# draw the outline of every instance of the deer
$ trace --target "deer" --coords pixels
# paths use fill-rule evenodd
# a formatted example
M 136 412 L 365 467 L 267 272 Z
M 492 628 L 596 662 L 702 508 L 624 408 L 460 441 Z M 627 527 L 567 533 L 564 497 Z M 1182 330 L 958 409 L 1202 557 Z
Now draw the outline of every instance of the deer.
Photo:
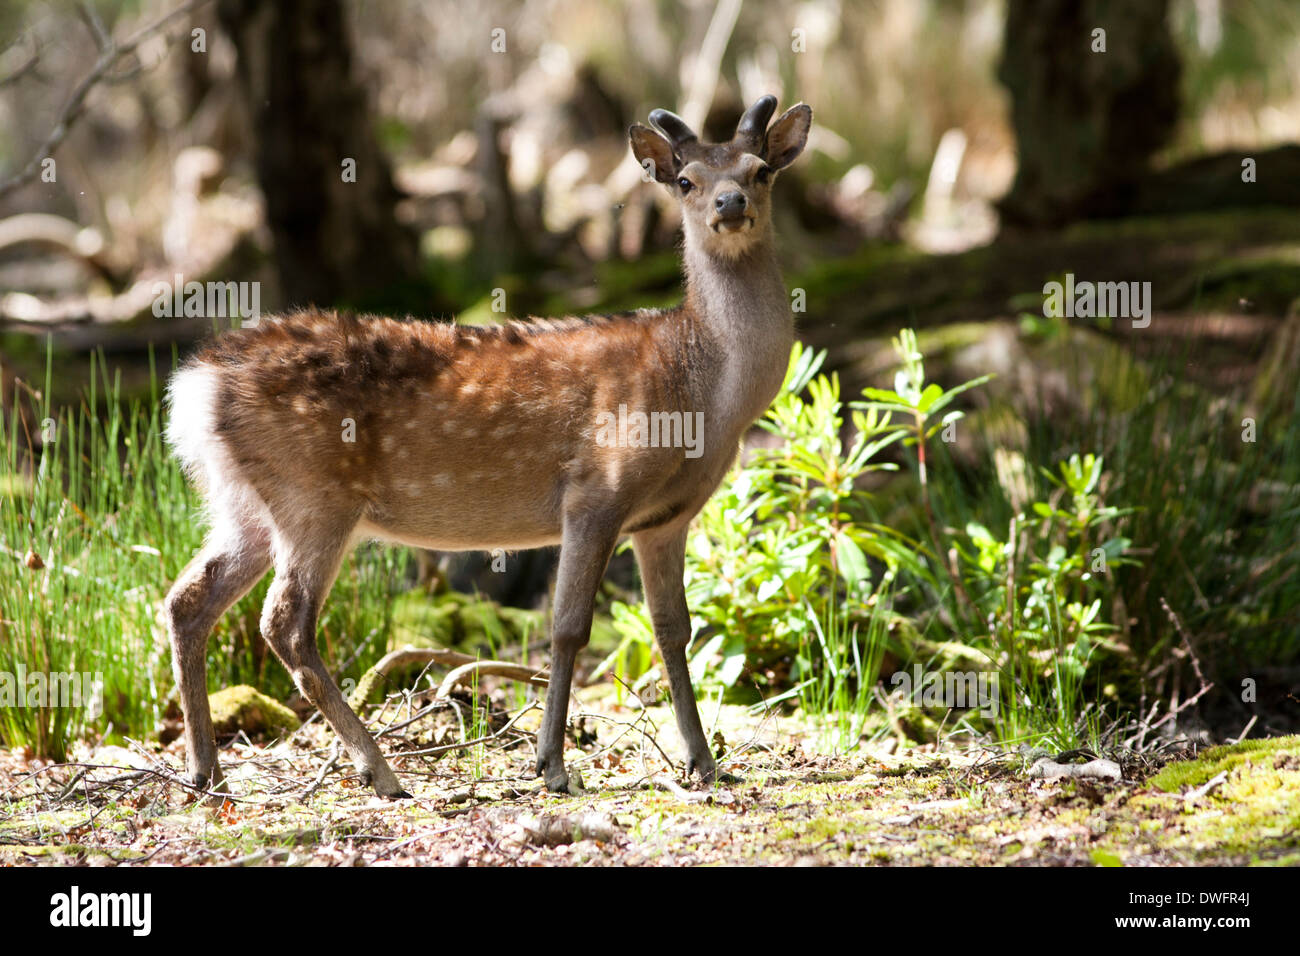
M 200 551 L 178 576 L 162 604 L 184 722 L 187 784 L 210 795 L 224 789 L 206 690 L 206 645 L 216 621 L 271 570 L 275 571 L 260 617 L 260 632 L 303 696 L 322 713 L 364 781 L 383 798 L 410 797 L 324 665 L 317 646 L 317 617 L 346 555 L 364 539 L 445 551 L 511 551 L 559 545 L 551 627 L 551 662 L 533 772 L 550 792 L 573 792 L 563 749 L 575 663 L 589 639 L 597 591 L 617 543 L 630 537 L 686 758 L 686 775 L 711 784 L 719 774 L 700 720 L 686 655 L 693 632 L 683 585 L 688 528 L 736 459 L 744 435 L 782 387 L 794 338 L 793 312 L 776 256 L 770 201 L 773 181 L 805 149 L 813 111 L 799 103 L 771 122 L 778 100 L 767 94 L 745 111 L 728 143 L 705 143 L 679 116 L 659 108 L 629 130 L 630 150 L 647 175 L 670 190 L 681 210 L 685 300 L 675 308 L 472 326 L 302 308 L 215 336 L 179 367 L 168 384 L 167 441 L 203 499 L 210 527 Z M 648 440 L 637 413 L 675 424 L 687 415 L 700 426 L 691 450 L 666 426 L 664 441 Z M 606 428 L 619 410 L 634 427 Z

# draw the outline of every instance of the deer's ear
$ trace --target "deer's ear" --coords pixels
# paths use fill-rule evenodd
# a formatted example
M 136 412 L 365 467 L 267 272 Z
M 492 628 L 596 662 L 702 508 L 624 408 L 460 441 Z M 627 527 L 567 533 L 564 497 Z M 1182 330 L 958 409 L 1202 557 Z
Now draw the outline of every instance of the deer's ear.
M 810 129 L 812 116 L 812 109 L 805 104 L 798 104 L 785 112 L 770 128 L 767 133 L 766 162 L 773 169 L 778 170 L 787 166 L 795 160 L 805 147 Z
M 661 183 L 672 183 L 676 177 L 678 165 L 670 144 L 663 136 L 647 127 L 634 123 L 629 130 L 629 136 L 634 157 L 645 172 Z

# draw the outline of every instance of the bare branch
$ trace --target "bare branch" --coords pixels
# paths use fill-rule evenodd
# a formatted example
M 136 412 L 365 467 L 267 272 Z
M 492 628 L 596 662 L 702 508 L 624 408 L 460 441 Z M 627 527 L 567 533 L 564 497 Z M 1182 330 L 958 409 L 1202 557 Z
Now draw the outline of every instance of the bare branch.
M 91 71 L 75 87 L 51 131 L 30 160 L 19 172 L 0 183 L 0 199 L 35 178 L 44 159 L 48 157 L 61 145 L 84 110 L 87 97 L 93 88 L 108 77 L 109 72 L 120 59 L 135 52 L 141 43 L 175 19 L 212 0 L 188 0 L 175 9 L 153 21 L 120 43 L 115 42 L 103 31 L 102 24 L 91 29 L 103 43 L 100 55 Z M 91 10 L 92 22 L 98 19 Z
M 0 54 L 0 59 L 4 59 L 24 45 L 30 45 L 31 53 L 27 60 L 20 66 L 0 77 L 0 87 L 7 86 L 33 70 L 39 62 L 42 46 L 40 31 L 50 17 L 43 16 L 12 40 Z
M 32 52 L 25 62 L 4 76 L 0 77 L 0 88 L 13 84 L 35 69 L 40 60 L 40 52 L 38 48 Z
M 524 666 L 516 663 L 486 660 L 477 660 L 458 667 L 448 673 L 440 684 L 436 697 L 446 698 L 458 684 L 470 684 L 480 676 L 500 676 L 542 687 L 547 686 L 549 673 L 547 670 Z
M 89 0 L 82 0 L 77 5 L 78 14 L 91 31 L 97 48 L 101 53 L 111 48 L 113 44 L 111 36 L 93 5 Z

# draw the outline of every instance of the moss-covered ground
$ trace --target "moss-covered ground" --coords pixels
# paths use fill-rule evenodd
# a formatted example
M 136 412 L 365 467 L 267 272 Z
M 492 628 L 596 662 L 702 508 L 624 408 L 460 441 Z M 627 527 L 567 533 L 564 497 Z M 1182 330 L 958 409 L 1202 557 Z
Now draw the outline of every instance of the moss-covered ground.
M 1180 760 L 1121 759 L 1126 774 L 1121 782 L 1031 779 L 1026 756 L 983 749 L 943 750 L 864 744 L 845 756 L 819 754 L 815 729 L 795 716 L 778 718 L 731 706 L 704 708 L 731 779 L 712 787 L 690 786 L 667 762 L 681 753 L 665 704 L 641 709 L 598 689 L 579 692 L 568 757 L 587 787 L 578 797 L 547 794 L 528 774 L 538 710 L 509 688 L 497 692 L 495 712 L 477 711 L 466 701 L 441 706 L 404 727 L 413 712 L 393 706 L 370 715 L 384 747 L 414 798 L 395 802 L 379 801 L 335 754 L 333 735 L 312 719 L 290 741 L 228 741 L 221 753 L 231 797 L 201 799 L 174 780 L 184 758 L 179 742 L 164 748 L 87 748 L 69 765 L 42 764 L 21 751 L 0 754 L 0 865 L 230 865 L 623 865 L 784 864 L 915 865 L 1239 865 L 1300 863 L 1300 738 L 1288 737 L 1214 749 Z M 482 738 L 480 745 L 415 756 L 398 755 Z M 506 707 L 518 718 L 508 729 Z

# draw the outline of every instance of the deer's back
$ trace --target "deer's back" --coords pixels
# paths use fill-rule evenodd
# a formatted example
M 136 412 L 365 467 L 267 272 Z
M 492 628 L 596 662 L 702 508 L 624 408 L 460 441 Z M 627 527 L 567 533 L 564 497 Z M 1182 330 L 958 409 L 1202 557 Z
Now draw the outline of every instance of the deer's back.
M 566 494 L 607 495 L 625 503 L 629 526 L 699 506 L 721 473 L 718 463 L 673 443 L 649 445 L 618 425 L 634 412 L 691 417 L 698 412 L 690 385 L 689 356 L 664 344 L 662 313 L 479 328 L 303 311 L 220 337 L 197 355 L 188 368 L 212 377 L 209 437 L 223 446 L 232 472 L 204 482 L 239 480 L 253 487 L 271 511 L 310 520 L 313 509 L 344 515 L 368 535 L 446 549 L 537 546 L 558 540 Z

